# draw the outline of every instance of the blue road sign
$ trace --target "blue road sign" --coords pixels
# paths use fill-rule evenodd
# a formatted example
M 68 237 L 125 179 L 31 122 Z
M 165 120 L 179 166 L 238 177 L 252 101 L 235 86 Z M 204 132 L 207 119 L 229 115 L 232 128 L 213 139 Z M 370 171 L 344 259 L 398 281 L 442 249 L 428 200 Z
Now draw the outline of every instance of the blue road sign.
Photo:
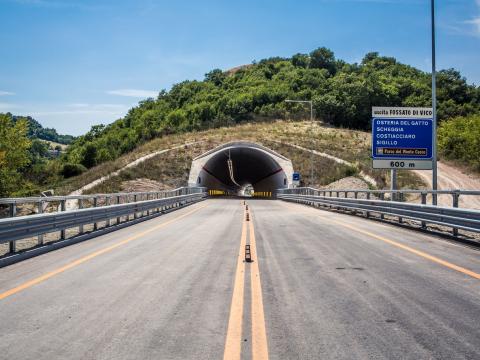
M 300 181 L 300 173 L 296 172 L 294 172 L 293 175 L 292 180 L 295 181 Z
M 372 159 L 421 159 L 426 160 L 432 158 L 432 119 L 373 118 L 372 123 Z

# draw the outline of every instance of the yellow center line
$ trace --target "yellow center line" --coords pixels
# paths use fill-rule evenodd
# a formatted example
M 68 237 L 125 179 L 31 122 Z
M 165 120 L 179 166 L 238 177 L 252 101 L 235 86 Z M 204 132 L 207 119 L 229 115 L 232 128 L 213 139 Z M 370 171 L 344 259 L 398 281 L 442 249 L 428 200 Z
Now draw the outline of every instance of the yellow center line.
M 244 253 L 247 240 L 247 229 L 250 237 L 251 265 L 251 303 L 252 359 L 257 360 L 268 360 L 268 350 L 262 294 L 260 275 L 256 250 L 256 243 L 253 222 L 251 215 L 247 210 L 244 210 L 243 215 L 241 241 L 237 265 L 227 333 L 223 360 L 240 360 L 242 347 L 242 326 L 244 310 L 244 304 L 245 268 Z M 250 218 L 247 223 L 246 219 L 247 212 Z
M 321 218 L 325 220 L 336 224 L 352 230 L 355 232 L 363 234 L 384 242 L 409 252 L 426 259 L 441 265 L 474 278 L 476 279 L 480 279 L 480 274 L 463 267 L 454 264 L 429 254 L 425 252 L 411 247 L 398 242 L 387 238 L 359 228 L 351 225 L 345 224 L 341 222 L 325 217 Z M 287 203 L 282 202 L 282 206 L 283 205 L 291 209 L 299 210 L 298 208 L 285 204 Z M 315 215 L 309 212 L 308 212 L 309 215 Z M 302 212 L 307 213 L 306 211 L 302 210 Z
M 15 287 L 0 294 L 0 300 L 4 299 L 29 288 L 35 285 L 43 282 L 55 276 L 90 260 L 101 255 L 111 251 L 121 246 L 140 238 L 145 235 L 168 225 L 194 213 L 209 205 L 202 205 L 184 214 L 137 234 L 112 245 L 80 258 L 65 265 Z
M 250 213 L 249 229 L 250 239 L 250 246 L 252 259 L 251 274 L 251 311 L 252 333 L 252 359 L 257 360 L 268 360 L 269 357 L 268 352 L 268 347 L 266 331 L 261 282 L 256 247 L 256 242 L 252 217 Z
M 237 263 L 231 306 L 224 352 L 224 360 L 239 360 L 241 355 L 242 333 L 242 326 L 244 302 L 244 284 L 245 272 L 244 251 L 246 243 L 247 229 L 245 218 L 246 214 L 244 210 L 243 217 L 241 239 Z

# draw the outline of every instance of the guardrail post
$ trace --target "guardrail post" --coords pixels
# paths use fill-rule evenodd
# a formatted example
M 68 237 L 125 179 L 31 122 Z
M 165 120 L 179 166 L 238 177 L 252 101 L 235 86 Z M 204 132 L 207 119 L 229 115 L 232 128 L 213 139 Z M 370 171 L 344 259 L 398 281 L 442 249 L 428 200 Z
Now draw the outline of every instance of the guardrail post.
M 134 211 L 134 219 L 137 219 L 138 217 L 138 212 L 136 211 Z M 137 196 L 139 195 L 135 194 L 134 195 L 134 203 L 137 203 L 137 199 L 138 201 Z
M 105 196 L 105 206 L 109 206 L 110 204 L 110 196 Z M 111 221 L 109 217 L 106 221 L 106 225 L 104 226 L 109 227 L 111 225 Z
M 37 205 L 38 209 L 38 214 L 42 214 L 43 212 L 43 201 L 39 201 Z M 38 235 L 38 245 L 43 245 L 43 239 L 44 241 L 43 234 L 39 234 L 41 235 Z
M 83 225 L 79 225 L 79 234 L 83 234 L 84 230 Z M 83 209 L 83 199 L 79 199 L 79 209 Z
M 60 201 L 60 209 L 62 212 L 66 211 L 66 201 L 65 199 Z M 66 238 L 66 230 L 64 229 L 60 231 L 60 239 L 63 240 Z
M 96 196 L 94 197 L 93 206 L 96 208 L 98 205 L 98 197 Z M 93 230 L 96 231 L 98 228 L 98 224 L 96 221 L 94 224 Z
M 121 199 L 120 195 L 117 195 L 116 200 L 117 205 L 120 204 Z M 116 221 L 116 225 L 118 225 L 120 223 L 121 219 L 120 217 L 117 217 Z
M 370 200 L 371 195 L 370 192 L 367 192 L 366 195 L 367 200 Z M 368 211 L 366 211 L 366 217 L 369 218 L 370 216 L 370 212 Z
M 9 216 L 11 217 L 15 217 L 16 215 L 17 210 L 16 203 L 11 203 L 9 206 Z M 10 241 L 9 244 L 9 253 L 13 254 L 14 253 L 16 252 L 16 245 L 15 241 Z
M 380 200 L 384 201 L 385 199 L 385 193 L 381 192 L 383 193 L 380 193 Z M 380 217 L 383 221 L 384 217 L 383 211 L 380 216 Z
M 460 192 L 459 190 L 455 190 L 452 194 L 453 200 L 453 206 L 454 208 L 458 208 L 459 206 L 459 202 Z M 453 234 L 454 236 L 458 236 L 458 228 L 453 228 Z
M 427 201 L 427 194 L 426 192 L 422 192 L 421 195 L 421 200 L 423 205 L 426 205 Z M 424 221 L 421 222 L 421 226 L 424 230 L 426 227 L 426 222 Z

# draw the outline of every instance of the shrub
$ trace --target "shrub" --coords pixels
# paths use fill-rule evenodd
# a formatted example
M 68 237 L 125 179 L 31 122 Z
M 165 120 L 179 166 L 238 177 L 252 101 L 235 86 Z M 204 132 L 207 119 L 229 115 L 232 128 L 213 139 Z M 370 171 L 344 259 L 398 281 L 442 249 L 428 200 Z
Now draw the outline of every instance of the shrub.
M 81 164 L 77 164 L 67 163 L 65 164 L 64 164 L 62 169 L 61 171 L 61 175 L 62 175 L 66 178 L 71 178 L 69 177 L 77 176 L 81 174 L 87 170 L 87 168 Z

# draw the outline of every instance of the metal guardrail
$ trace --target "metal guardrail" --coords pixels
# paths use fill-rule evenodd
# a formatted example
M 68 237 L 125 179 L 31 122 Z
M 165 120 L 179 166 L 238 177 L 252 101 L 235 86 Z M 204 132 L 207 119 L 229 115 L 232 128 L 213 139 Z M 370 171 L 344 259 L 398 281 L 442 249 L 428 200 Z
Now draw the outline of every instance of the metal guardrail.
M 427 195 L 437 196 L 442 195 L 448 195 L 452 196 L 452 207 L 459 207 L 459 202 L 460 196 L 480 196 L 480 190 L 461 190 L 457 189 L 451 190 L 400 190 L 371 190 L 349 189 L 316 189 L 308 187 L 301 187 L 303 188 L 287 189 L 282 189 L 277 191 L 277 193 L 284 193 L 320 196 L 339 197 L 349 197 L 350 195 L 354 198 L 358 198 L 362 193 L 367 199 L 374 198 L 384 200 L 388 197 L 392 200 L 401 201 L 405 201 L 408 194 L 413 194 L 420 195 L 422 204 L 427 205 Z
M 69 200 L 91 200 L 104 198 L 105 199 L 116 199 L 114 200 L 123 199 L 136 199 L 157 198 L 162 197 L 184 195 L 188 193 L 190 189 L 200 189 L 196 187 L 186 188 L 188 187 L 183 187 L 172 190 L 156 192 L 124 192 L 120 193 L 98 194 L 77 195 L 61 196 L 37 197 L 29 197 L 7 198 L 0 198 L 0 205 L 7 205 L 27 203 L 40 203 L 61 202 Z
M 458 229 L 480 233 L 480 210 L 458 208 L 458 198 L 462 195 L 480 195 L 480 191 L 463 191 L 459 190 L 445 191 L 401 190 L 397 191 L 379 190 L 320 190 L 309 188 L 298 188 L 277 190 L 277 199 L 296 202 L 314 206 L 322 206 L 342 210 L 349 210 L 362 213 L 368 218 L 373 213 L 379 214 L 382 219 L 386 216 L 397 217 L 400 223 L 404 218 L 420 222 L 425 229 L 428 223 L 452 228 L 453 236 L 458 236 Z M 406 193 L 417 193 L 422 194 L 422 200 L 426 200 L 426 194 L 449 194 L 453 196 L 453 207 L 445 207 L 437 206 L 422 204 L 408 203 L 400 201 L 385 201 L 383 195 L 387 193 L 393 193 L 400 199 L 404 198 Z M 361 193 L 365 193 L 367 198 L 362 200 L 357 197 Z M 372 194 L 379 197 L 381 199 L 373 199 Z M 353 198 L 348 197 L 349 193 L 355 194 Z
M 79 227 L 78 235 L 84 234 L 83 225 L 93 224 L 93 232 L 99 229 L 99 222 L 105 222 L 104 229 L 121 223 L 135 220 L 202 200 L 207 194 L 205 188 L 191 187 L 176 189 L 172 191 L 141 193 L 98 194 L 92 195 L 32 198 L 0 199 L 0 204 L 9 205 L 11 217 L 0 219 L 0 244 L 9 242 L 9 255 L 17 253 L 15 241 L 38 236 L 37 246 L 43 244 L 43 235 L 55 232 L 60 232 L 60 240 L 64 240 L 66 236 L 65 229 Z M 39 203 L 38 213 L 34 215 L 15 216 L 17 205 L 23 203 Z M 65 201 L 73 199 L 89 200 L 93 201 L 93 207 L 84 208 L 80 202 L 80 209 L 65 211 Z M 43 213 L 43 204 L 61 201 L 60 211 Z M 100 206 L 98 199 L 105 199 L 104 206 Z M 108 199 L 115 199 L 116 204 L 110 204 Z

